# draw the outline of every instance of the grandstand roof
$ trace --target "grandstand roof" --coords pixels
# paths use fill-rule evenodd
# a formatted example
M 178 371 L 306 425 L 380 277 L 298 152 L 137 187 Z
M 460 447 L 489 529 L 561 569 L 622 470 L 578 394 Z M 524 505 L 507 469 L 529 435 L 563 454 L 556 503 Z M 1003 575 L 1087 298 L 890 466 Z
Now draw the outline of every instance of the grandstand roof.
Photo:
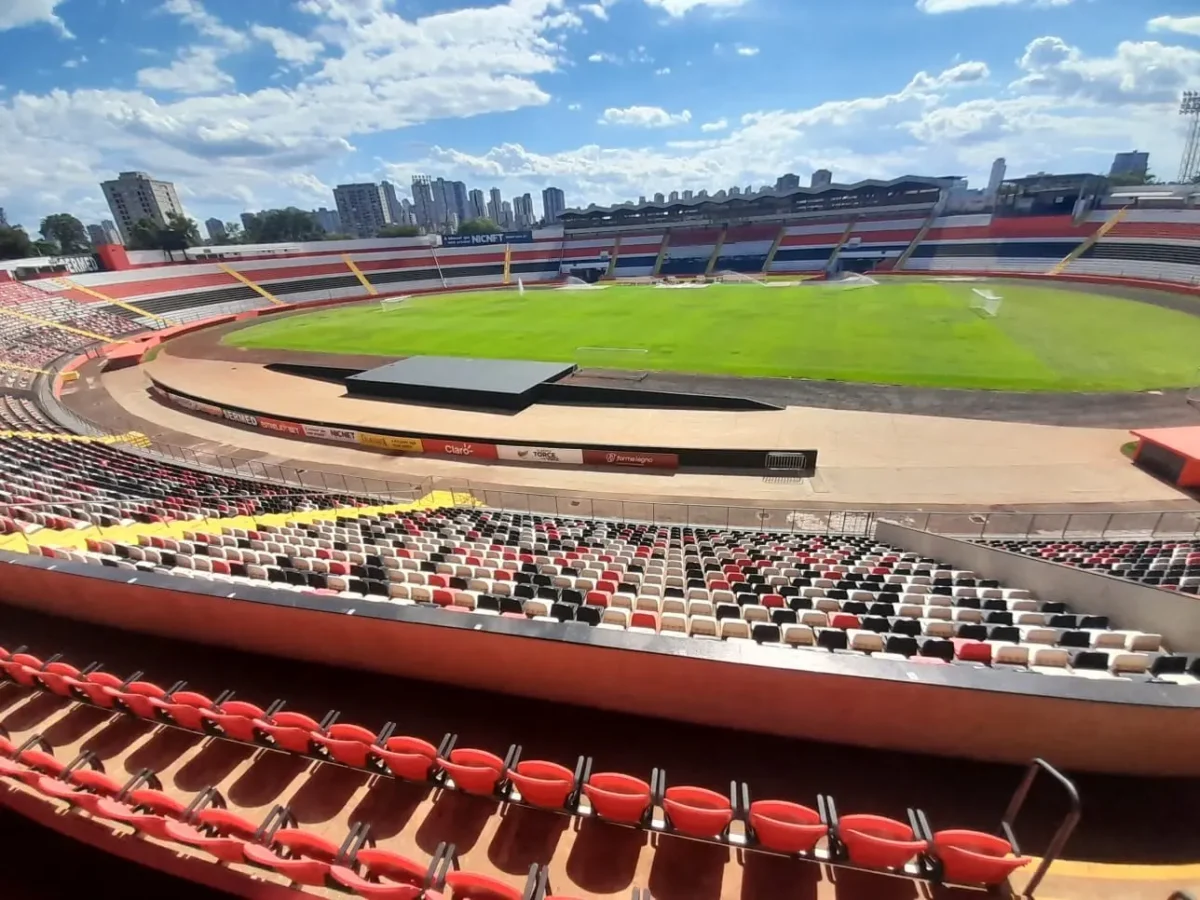
M 597 218 L 608 215 L 635 214 L 692 210 L 699 211 L 715 208 L 729 208 L 775 205 L 782 201 L 806 200 L 810 198 L 826 199 L 872 192 L 879 189 L 890 190 L 901 189 L 917 191 L 943 188 L 949 184 L 949 179 L 922 176 L 908 175 L 890 180 L 868 179 L 851 184 L 832 184 L 816 188 L 801 187 L 781 192 L 770 190 L 752 195 L 742 194 L 716 199 L 710 196 L 659 203 L 649 202 L 639 204 L 627 203 L 604 207 L 593 204 L 585 208 L 567 209 L 560 217 L 566 222 Z

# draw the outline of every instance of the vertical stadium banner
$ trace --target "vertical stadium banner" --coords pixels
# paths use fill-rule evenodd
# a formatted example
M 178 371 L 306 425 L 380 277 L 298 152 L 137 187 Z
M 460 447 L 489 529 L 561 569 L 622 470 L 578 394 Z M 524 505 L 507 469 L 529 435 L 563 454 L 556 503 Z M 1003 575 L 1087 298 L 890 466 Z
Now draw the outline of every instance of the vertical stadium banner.
M 583 450 L 583 460 L 586 465 L 622 466 L 644 468 L 657 468 L 674 469 L 679 467 L 679 458 L 677 454 L 636 451 L 597 450 Z
M 528 463 L 578 465 L 582 465 L 584 461 L 583 451 L 579 449 L 524 446 L 496 445 L 497 455 L 500 460 Z
M 527 243 L 533 243 L 533 231 L 520 231 L 518 232 L 509 232 L 485 234 L 447 235 L 442 237 L 442 247 L 459 247 Z

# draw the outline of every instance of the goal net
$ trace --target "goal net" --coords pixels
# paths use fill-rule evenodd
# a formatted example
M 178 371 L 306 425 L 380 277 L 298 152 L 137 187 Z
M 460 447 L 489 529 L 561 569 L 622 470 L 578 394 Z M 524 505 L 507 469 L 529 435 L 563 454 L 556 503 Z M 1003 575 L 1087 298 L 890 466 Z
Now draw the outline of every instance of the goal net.
M 580 370 L 580 374 L 590 377 L 600 377 L 621 380 L 641 381 L 649 374 L 644 367 L 648 356 L 648 349 L 635 348 L 592 346 L 575 347 L 575 361 Z
M 1000 310 L 1003 298 L 989 289 L 977 289 L 972 289 L 971 309 L 981 316 L 992 317 L 997 316 Z
M 411 298 L 409 294 L 403 296 L 384 298 L 379 301 L 380 309 L 385 312 L 399 308 L 404 302 Z

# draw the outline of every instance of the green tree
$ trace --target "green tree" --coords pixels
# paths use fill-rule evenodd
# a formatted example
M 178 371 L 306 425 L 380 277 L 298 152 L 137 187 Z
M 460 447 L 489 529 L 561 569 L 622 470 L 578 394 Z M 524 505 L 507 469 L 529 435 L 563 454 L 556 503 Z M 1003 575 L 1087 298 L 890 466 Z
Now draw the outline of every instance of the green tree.
M 300 242 L 322 240 L 324 232 L 311 212 L 292 207 L 281 209 L 267 210 L 250 215 L 247 219 L 243 243 L 253 243 Z
M 167 216 L 167 223 L 161 226 L 149 218 L 140 219 L 132 226 L 128 248 L 134 250 L 162 250 L 170 252 L 183 250 L 201 243 L 198 224 L 193 220 L 178 214 L 172 213 Z
M 131 250 L 150 250 L 161 249 L 160 240 L 160 228 L 154 221 L 148 218 L 141 218 L 131 226 L 127 248 Z
M 32 241 L 24 230 L 19 227 L 0 226 L 0 259 L 4 260 L 15 259 L 24 259 L 35 255 Z
M 457 229 L 457 233 L 463 235 L 484 234 L 499 233 L 503 230 L 498 226 L 489 218 L 481 217 L 482 218 L 469 219 L 461 223 Z
M 388 225 L 379 229 L 376 236 L 386 238 L 393 238 L 414 237 L 420 235 L 420 230 L 417 226 L 405 225 Z
M 86 229 L 79 219 L 68 213 L 58 213 L 43 218 L 39 231 L 45 239 L 56 243 L 61 253 L 65 254 L 88 253 L 91 248 Z

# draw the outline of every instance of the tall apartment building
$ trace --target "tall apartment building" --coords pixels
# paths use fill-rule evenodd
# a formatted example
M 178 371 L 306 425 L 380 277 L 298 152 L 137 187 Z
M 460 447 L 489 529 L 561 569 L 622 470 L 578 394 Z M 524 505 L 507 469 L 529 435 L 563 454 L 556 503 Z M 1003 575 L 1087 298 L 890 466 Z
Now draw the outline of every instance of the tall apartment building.
M 428 230 L 433 230 L 436 222 L 435 215 L 432 182 L 428 176 L 419 175 L 413 177 L 411 186 L 414 210 L 417 225 Z
M 447 193 L 448 206 L 453 211 L 459 223 L 471 218 L 467 187 L 463 181 L 448 182 Z
M 99 224 L 91 224 L 86 227 L 89 239 L 93 246 L 98 248 L 107 244 L 107 238 L 103 229 Z
M 670 202 L 674 203 L 679 201 L 680 197 L 679 191 L 674 190 L 669 193 L 668 197 Z
M 313 217 L 318 226 L 327 234 L 339 234 L 342 230 L 340 218 L 336 210 L 331 210 L 325 207 L 321 207 L 312 211 Z
M 504 200 L 501 206 L 501 218 L 498 224 L 503 228 L 507 230 L 513 228 L 515 223 L 513 207 L 509 201 Z
M 403 209 L 394 184 L 385 181 L 381 183 L 388 212 L 393 224 L 402 224 L 400 220 Z
M 1110 177 L 1117 176 L 1133 176 L 1144 179 L 1148 175 L 1149 165 L 1149 152 L 1136 151 L 1116 153 L 1109 173 Z
M 810 188 L 817 189 L 828 187 L 832 184 L 832 172 L 827 169 L 817 169 L 812 174 L 810 182 Z
M 478 189 L 473 189 L 469 191 L 468 200 L 468 219 L 483 218 L 487 216 L 487 205 L 484 192 Z
M 775 190 L 781 193 L 798 189 L 800 186 L 800 177 L 792 173 L 788 173 L 779 177 L 775 184 Z
M 502 210 L 502 199 L 500 189 L 493 187 L 489 193 L 490 198 L 487 206 L 488 216 L 496 225 L 501 225 Z
M 356 237 L 364 238 L 376 235 L 381 228 L 392 223 L 392 219 L 387 199 L 383 185 L 371 183 L 339 184 L 334 190 L 334 197 L 339 218 L 343 229 Z
M 143 219 L 147 219 L 161 226 L 166 226 L 169 214 L 185 215 L 173 183 L 153 179 L 145 172 L 121 172 L 117 179 L 103 182 L 101 187 L 123 241 L 129 242 L 134 224 Z
M 514 227 L 522 229 L 532 228 L 536 220 L 533 208 L 533 201 L 529 192 L 519 196 L 515 196 L 512 201 L 514 221 Z
M 224 239 L 226 235 L 226 230 L 224 222 L 220 218 L 212 217 L 206 220 L 205 225 L 210 240 L 215 241 Z
M 556 223 L 565 209 L 565 196 L 563 191 L 556 187 L 548 187 L 542 191 L 544 224 L 551 225 Z
M 6 213 L 3 207 L 0 207 L 0 227 L 8 227 L 9 224 Z
M 994 202 L 998 195 L 1002 184 L 1006 176 L 1007 168 L 1006 159 L 1002 157 L 995 160 L 992 167 L 986 192 L 987 199 Z

